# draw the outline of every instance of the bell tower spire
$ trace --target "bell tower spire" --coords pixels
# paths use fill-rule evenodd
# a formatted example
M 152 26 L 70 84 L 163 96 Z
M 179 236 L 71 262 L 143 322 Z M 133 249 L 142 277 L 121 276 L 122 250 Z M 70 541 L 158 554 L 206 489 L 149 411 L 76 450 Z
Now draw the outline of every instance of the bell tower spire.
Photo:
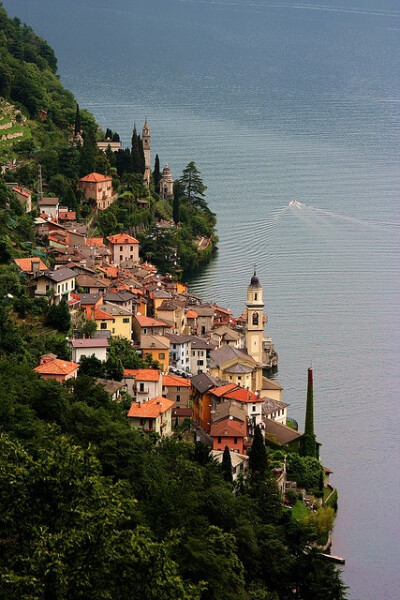
M 247 289 L 247 298 L 246 307 L 247 311 L 245 339 L 247 353 L 262 367 L 259 370 L 257 385 L 257 389 L 261 389 L 263 356 L 264 324 L 266 321 L 263 311 L 264 307 L 263 296 L 263 290 L 255 269 L 250 284 Z

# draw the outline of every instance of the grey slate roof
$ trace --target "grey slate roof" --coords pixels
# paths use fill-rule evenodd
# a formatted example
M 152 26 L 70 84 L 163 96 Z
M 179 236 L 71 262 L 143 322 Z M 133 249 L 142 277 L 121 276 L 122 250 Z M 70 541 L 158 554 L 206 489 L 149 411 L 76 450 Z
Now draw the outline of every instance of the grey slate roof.
M 283 402 L 278 400 L 265 397 L 263 400 L 264 400 L 262 407 L 262 411 L 263 415 L 267 416 L 273 412 L 286 408 L 289 404 Z
M 57 283 L 64 281 L 73 277 L 76 277 L 76 272 L 71 269 L 67 268 L 63 268 L 45 273 L 45 277 L 47 277 L 53 281 Z
M 211 376 L 211 375 L 204 373 L 200 373 L 191 378 L 191 384 L 198 392 L 203 393 L 219 384 L 218 379 Z
M 256 361 L 248 354 L 229 345 L 225 345 L 221 347 L 214 350 L 210 353 L 210 357 L 212 361 L 211 367 L 217 367 L 224 364 L 233 359 L 237 358 L 245 362 L 249 362 L 255 366 L 257 365 Z
M 293 441 L 303 436 L 302 434 L 289 427 L 269 418 L 263 417 L 263 421 L 265 428 L 265 432 L 270 435 L 275 439 L 278 444 L 284 445 L 288 444 Z

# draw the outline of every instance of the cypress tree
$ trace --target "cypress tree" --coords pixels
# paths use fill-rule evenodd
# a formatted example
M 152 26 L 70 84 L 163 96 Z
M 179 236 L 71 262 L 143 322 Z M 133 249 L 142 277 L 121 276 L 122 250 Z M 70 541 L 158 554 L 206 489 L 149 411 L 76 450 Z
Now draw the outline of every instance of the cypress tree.
M 305 428 L 300 447 L 302 457 L 303 456 L 310 456 L 318 458 L 316 438 L 314 431 L 314 423 L 313 400 L 313 371 L 311 367 L 309 367 L 308 372 L 307 399 L 306 407 Z
M 232 474 L 232 465 L 231 461 L 230 452 L 228 446 L 225 446 L 223 454 L 222 465 L 222 470 L 224 479 L 228 482 L 232 483 L 233 479 Z
M 144 173 L 144 155 L 143 158 L 143 171 L 142 168 L 142 159 L 140 145 L 140 138 L 137 133 L 135 124 L 134 126 L 131 141 L 131 145 L 132 167 L 134 173 Z
M 256 426 L 254 434 L 253 441 L 251 449 L 249 453 L 249 467 L 253 475 L 257 478 L 263 478 L 267 472 L 268 466 L 268 460 L 267 453 L 263 437 L 259 426 Z
M 156 154 L 153 174 L 153 178 L 155 187 L 155 190 L 158 194 L 159 190 L 159 185 L 161 177 L 160 168 L 160 163 L 158 154 Z
M 81 132 L 81 123 L 80 114 L 79 105 L 77 102 L 76 106 L 76 110 L 74 126 L 74 133 L 75 137 L 77 135 Z
M 180 221 L 180 191 L 181 187 L 179 183 L 179 181 L 175 182 L 174 181 L 173 193 L 174 191 L 173 202 L 173 219 L 175 224 L 178 224 Z

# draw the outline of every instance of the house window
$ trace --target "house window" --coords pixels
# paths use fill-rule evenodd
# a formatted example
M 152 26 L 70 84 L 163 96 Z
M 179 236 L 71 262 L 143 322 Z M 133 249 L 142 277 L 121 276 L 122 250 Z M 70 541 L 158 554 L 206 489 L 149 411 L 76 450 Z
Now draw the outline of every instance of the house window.
M 144 392 L 144 384 L 142 381 L 139 385 L 139 390 L 140 392 Z
M 133 249 L 133 246 L 130 246 L 130 250 L 132 253 Z
M 131 261 L 133 259 L 133 255 L 131 253 L 130 257 Z
M 198 366 L 203 366 L 204 362 L 203 360 L 198 360 L 197 363 Z
M 255 301 L 257 301 L 257 293 L 255 293 L 254 298 Z
M 120 255 L 120 261 L 123 261 L 123 255 Z
M 221 442 L 221 437 L 218 437 L 218 442 L 216 443 L 220 444 Z
M 237 444 L 237 439 L 239 438 L 235 437 L 234 438 L 234 444 Z
M 115 328 L 112 328 L 112 333 L 115 333 Z
M 120 246 L 120 252 L 124 251 L 123 250 L 123 246 Z
M 161 352 L 160 354 L 159 352 L 159 357 L 160 359 L 164 359 L 165 357 L 165 353 Z
M 254 406 L 252 408 L 253 412 L 256 411 L 256 405 L 252 405 Z
M 107 329 L 107 323 L 103 322 L 101 322 L 100 327 L 100 329 L 104 330 Z
M 147 334 L 147 328 L 144 328 L 143 331 L 144 334 Z
M 177 386 L 177 392 L 181 391 L 180 390 L 180 386 Z
M 180 398 L 181 399 L 179 394 L 177 395 L 176 396 L 176 402 L 180 402 Z
M 129 323 L 129 318 L 123 318 L 123 323 Z

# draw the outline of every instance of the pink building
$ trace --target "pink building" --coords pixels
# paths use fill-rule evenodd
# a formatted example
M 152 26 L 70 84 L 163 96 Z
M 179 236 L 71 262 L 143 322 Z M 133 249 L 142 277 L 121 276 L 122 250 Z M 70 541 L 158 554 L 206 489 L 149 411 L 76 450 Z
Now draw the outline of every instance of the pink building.
M 118 267 L 123 261 L 132 260 L 135 262 L 139 263 L 139 244 L 138 240 L 127 234 L 121 233 L 122 234 L 117 234 L 107 237 L 107 245 L 111 252 L 111 262 Z
M 55 355 L 51 354 L 43 355 L 40 359 L 40 364 L 33 371 L 38 372 L 43 379 L 54 379 L 61 383 L 62 383 L 71 378 L 77 377 L 79 366 L 77 363 L 69 361 L 59 360 Z
M 103 210 L 109 207 L 117 198 L 119 194 L 114 194 L 112 186 L 112 178 L 95 172 L 87 175 L 79 180 L 78 185 L 84 191 L 84 195 L 87 200 L 94 199 L 96 202 L 98 209 Z

